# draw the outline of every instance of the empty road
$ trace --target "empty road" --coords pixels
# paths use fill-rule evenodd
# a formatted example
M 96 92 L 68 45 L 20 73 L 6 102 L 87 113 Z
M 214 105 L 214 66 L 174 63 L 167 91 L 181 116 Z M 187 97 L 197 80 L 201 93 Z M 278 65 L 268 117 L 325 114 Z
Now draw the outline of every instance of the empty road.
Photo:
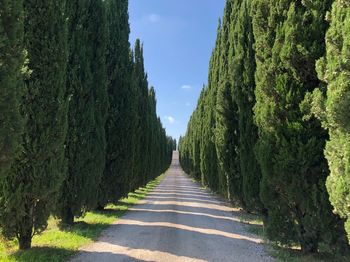
M 156 189 L 137 205 L 133 206 L 127 213 L 104 232 L 98 241 L 82 248 L 80 253 L 71 260 L 75 262 L 80 261 L 102 262 L 109 261 L 165 261 L 169 262 L 204 261 L 235 261 L 239 262 L 252 261 L 274 261 L 265 253 L 261 238 L 246 232 L 244 225 L 239 222 L 239 218 L 234 216 L 240 212 L 221 201 L 208 191 L 201 188 L 184 174 L 178 162 L 178 154 L 174 152 L 174 159 L 166 177 Z

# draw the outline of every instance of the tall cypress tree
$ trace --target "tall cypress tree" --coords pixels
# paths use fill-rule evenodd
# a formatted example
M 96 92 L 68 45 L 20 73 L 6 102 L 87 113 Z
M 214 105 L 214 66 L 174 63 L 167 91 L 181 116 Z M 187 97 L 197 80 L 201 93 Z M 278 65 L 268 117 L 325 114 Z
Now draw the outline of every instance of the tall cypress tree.
M 241 173 L 242 185 L 241 193 L 242 201 L 248 210 L 262 209 L 259 196 L 260 186 L 260 169 L 254 151 L 255 145 L 258 139 L 257 128 L 253 121 L 253 108 L 255 104 L 255 71 L 256 67 L 255 60 L 255 53 L 253 49 L 254 41 L 252 21 L 250 14 L 251 5 L 251 1 L 243 0 L 239 8 L 239 11 L 235 11 L 237 17 L 233 27 L 233 32 L 230 39 L 233 43 L 231 49 L 233 49 L 234 58 L 230 60 L 229 64 L 231 80 L 233 89 L 233 97 L 237 110 L 231 114 L 237 114 L 238 129 L 236 139 L 238 140 L 239 168 L 239 172 Z
M 217 191 L 219 190 L 219 179 L 217 173 L 218 173 L 217 158 L 216 150 L 214 141 L 215 119 L 215 110 L 216 90 L 216 86 L 208 86 L 204 93 L 204 112 L 202 120 L 203 127 L 202 132 L 201 140 L 200 163 L 202 179 L 202 184 L 209 186 L 212 190 Z
M 216 48 L 219 55 L 216 72 L 209 72 L 209 81 L 219 85 L 218 87 L 216 107 L 217 111 L 216 128 L 216 144 L 217 154 L 219 158 L 219 166 L 226 179 L 225 183 L 223 186 L 223 192 L 231 201 L 235 201 L 244 206 L 242 190 L 242 179 L 239 162 L 239 152 L 238 109 L 234 99 L 232 75 L 232 61 L 235 55 L 235 51 L 232 40 L 233 36 L 234 28 L 241 3 L 240 1 L 227 1 L 224 13 L 222 27 L 218 33 L 217 38 L 218 43 Z
M 259 128 L 258 157 L 262 172 L 261 197 L 264 204 L 268 209 L 268 216 L 266 222 L 267 233 L 270 238 L 286 243 L 292 240 L 299 242 L 303 251 L 308 252 L 317 252 L 320 243 L 326 243 L 331 248 L 343 248 L 345 243 L 340 219 L 332 214 L 327 192 L 324 184 L 328 173 L 328 167 L 323 155 L 323 150 L 328 134 L 322 130 L 319 121 L 314 118 L 303 120 L 303 114 L 300 109 L 300 105 L 307 91 L 312 91 L 320 85 L 315 69 L 315 61 L 323 55 L 325 50 L 324 38 L 327 27 L 325 20 L 325 15 L 330 6 L 331 1 L 295 1 L 289 0 L 271 1 L 255 0 L 254 5 L 254 33 L 256 41 L 256 51 L 257 67 L 256 78 L 257 82 L 255 114 L 255 119 Z
M 156 137 L 157 131 L 156 133 L 157 126 L 156 103 L 156 95 L 154 87 L 151 87 L 148 94 L 149 103 L 149 139 L 151 146 L 149 152 L 148 151 L 149 157 L 149 170 L 150 176 L 156 175 L 158 173 L 159 169 L 157 166 L 157 160 L 159 161 L 158 157 L 159 155 L 159 148 L 157 144 L 157 135 Z
M 189 154 L 191 159 L 191 167 L 194 177 L 201 179 L 203 184 L 204 181 L 201 170 L 201 153 L 203 129 L 204 104 L 206 92 L 205 91 L 207 87 L 204 86 L 199 99 L 196 111 L 193 116 L 192 123 L 192 130 L 188 130 L 193 133 L 188 134 L 189 138 L 188 145 L 188 150 L 190 150 Z
M 86 211 L 95 207 L 98 199 L 97 194 L 101 176 L 105 166 L 105 124 L 107 107 L 106 70 L 105 64 L 106 42 L 106 26 L 105 5 L 102 0 L 92 1 L 68 1 L 67 6 L 67 13 L 69 17 L 69 55 L 67 91 L 70 102 L 68 115 L 69 125 L 67 139 L 66 155 L 68 160 L 68 175 L 61 189 L 61 196 L 58 203 L 58 212 L 64 224 L 73 224 L 74 216 L 79 217 Z
M 223 25 L 220 20 L 217 32 L 216 46 L 213 52 L 211 62 L 213 62 L 215 58 L 218 60 L 215 66 L 211 63 L 209 67 L 209 79 L 212 83 L 212 85 L 216 85 L 217 90 L 216 105 L 216 118 L 215 139 L 216 151 L 218 159 L 218 175 L 219 173 L 218 182 L 219 192 L 228 197 L 228 198 L 232 198 L 228 189 L 228 183 L 230 176 L 227 166 L 227 161 L 226 157 L 233 152 L 230 144 L 228 144 L 228 133 L 226 127 L 226 121 L 228 116 L 227 111 L 232 97 L 230 91 L 226 93 L 223 87 L 223 82 L 227 81 L 227 76 L 229 44 L 228 38 L 229 32 L 229 25 L 231 10 L 231 1 L 227 1 L 224 13 Z M 234 124 L 229 126 L 234 128 Z
M 349 209 L 350 189 L 349 166 L 350 160 L 349 156 L 350 150 L 350 126 L 349 122 L 350 88 L 349 79 L 350 65 L 348 59 L 350 55 L 350 3 L 345 1 L 338 1 L 334 2 L 331 19 L 331 27 L 327 35 L 327 53 L 326 60 L 321 61 L 319 71 L 323 80 L 328 83 L 326 109 L 330 135 L 330 140 L 327 144 L 325 153 L 330 167 L 331 173 L 327 180 L 327 188 L 330 195 L 330 200 L 334 208 L 335 213 L 346 219 L 346 231 L 350 237 L 350 213 Z M 322 68 L 328 68 L 322 75 Z M 323 61 L 327 61 L 323 65 Z
M 350 128 L 349 121 L 350 87 L 349 80 L 350 64 L 348 60 L 350 53 L 350 2 L 337 0 L 333 4 L 332 11 L 329 20 L 331 21 L 329 30 L 326 36 L 326 43 L 327 51 L 325 56 L 318 61 L 317 66 L 319 76 L 327 85 L 315 91 L 312 96 L 307 97 L 305 105 L 311 106 L 314 115 L 322 120 L 324 126 L 329 132 L 330 138 L 326 146 L 325 155 L 328 161 L 330 172 L 326 185 L 330 196 L 330 200 L 334 208 L 334 212 L 346 220 L 346 229 L 349 240 L 350 230 L 350 215 L 349 206 L 350 191 L 349 166 L 350 160 L 349 156 L 350 150 Z
M 220 191 L 220 183 L 223 179 L 223 176 L 219 175 L 221 170 L 218 168 L 217 151 L 216 153 L 215 140 L 216 118 L 216 110 L 215 106 L 216 104 L 218 87 L 217 83 L 219 80 L 219 67 L 221 51 L 220 46 L 221 42 L 220 33 L 219 35 L 212 56 L 210 63 L 208 85 L 204 90 L 202 100 L 203 110 L 200 115 L 200 120 L 195 123 L 195 128 L 201 128 L 200 151 L 200 166 L 202 181 L 203 184 L 208 186 L 216 192 Z M 221 31 L 220 24 L 217 32 Z
M 137 111 L 137 127 L 135 132 L 137 139 L 135 151 L 135 172 L 134 176 L 135 180 L 135 188 L 144 185 L 146 181 L 145 177 L 146 175 L 147 158 L 144 157 L 145 151 L 146 153 L 148 149 L 147 138 L 147 113 L 148 91 L 148 85 L 147 76 L 145 72 L 144 64 L 143 49 L 141 42 L 138 38 L 135 43 L 134 52 L 134 65 L 133 76 L 134 86 L 136 91 Z
M 23 0 L 15 0 L 13 1 L 1 1 L 0 6 L 0 88 L 1 92 L 0 101 L 0 178 L 6 175 L 11 166 L 18 151 L 20 143 L 20 136 L 23 129 L 24 120 L 20 113 L 20 102 L 23 89 L 23 76 L 22 71 L 24 66 L 23 27 Z
M 105 128 L 106 130 L 107 148 L 105 169 L 101 183 L 99 200 L 99 204 L 102 208 L 107 202 L 116 202 L 131 190 L 130 181 L 133 173 L 132 169 L 134 162 L 135 133 L 136 111 L 136 100 L 134 88 L 132 84 L 132 63 L 130 53 L 129 35 L 130 31 L 128 21 L 128 1 L 122 0 L 106 0 L 107 10 L 108 36 L 107 43 L 107 56 L 108 88 L 109 102 L 108 117 Z
M 134 166 L 132 179 L 128 179 L 132 190 L 144 185 L 153 178 L 157 176 L 166 170 L 170 164 L 172 152 L 171 147 L 171 138 L 167 137 L 166 132 L 159 118 L 156 114 L 156 108 L 155 93 L 153 88 L 149 89 L 148 84 L 147 75 L 145 71 L 144 64 L 143 48 L 140 40 L 136 40 L 133 56 L 133 63 L 132 84 L 134 92 L 134 97 L 136 101 L 136 111 L 137 117 L 135 123 L 135 135 L 136 141 L 134 149 L 135 155 L 133 166 Z M 154 157 L 152 153 L 154 150 L 160 154 Z M 153 168 L 157 168 L 154 173 Z
M 11 172 L 4 181 L 3 200 L 4 211 L 1 215 L 1 226 L 5 235 L 9 237 L 18 237 L 20 249 L 30 248 L 32 236 L 46 228 L 48 217 L 54 201 L 65 177 L 66 167 L 65 150 L 64 146 L 67 128 L 67 113 L 68 105 L 66 95 L 66 71 L 67 53 L 65 5 L 65 1 L 60 0 L 46 1 L 29 0 L 24 2 L 25 14 L 25 47 L 28 52 L 29 67 L 32 72 L 26 83 L 27 87 L 27 92 L 22 101 L 21 106 L 27 119 L 22 142 L 23 150 Z

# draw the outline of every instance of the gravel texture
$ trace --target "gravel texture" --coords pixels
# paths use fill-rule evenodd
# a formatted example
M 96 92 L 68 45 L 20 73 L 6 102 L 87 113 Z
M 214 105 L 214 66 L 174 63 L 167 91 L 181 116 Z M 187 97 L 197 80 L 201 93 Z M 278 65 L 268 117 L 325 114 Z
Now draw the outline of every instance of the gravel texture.
M 104 232 L 97 242 L 84 246 L 78 254 L 71 261 L 95 261 L 99 262 L 110 261 L 165 261 L 169 262 L 204 261 L 224 261 L 251 262 L 275 261 L 265 252 L 262 239 L 246 231 L 247 226 L 239 222 L 240 211 L 233 208 L 206 190 L 201 188 L 184 174 L 178 163 L 178 154 L 174 152 L 174 157 L 172 165 L 168 172 L 166 177 L 156 189 L 137 205 L 133 206 L 127 213 Z

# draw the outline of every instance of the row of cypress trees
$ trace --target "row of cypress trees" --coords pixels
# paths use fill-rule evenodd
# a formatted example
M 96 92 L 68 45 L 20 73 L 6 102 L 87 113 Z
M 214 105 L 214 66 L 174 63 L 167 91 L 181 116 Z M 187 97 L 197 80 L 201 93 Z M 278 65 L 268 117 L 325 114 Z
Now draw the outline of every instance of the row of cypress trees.
M 84 1 L 42 0 L 5 0 L 0 3 L 0 184 L 0 230 L 6 238 L 17 238 L 21 249 L 30 248 L 32 236 L 46 229 L 48 217 L 52 214 L 60 218 L 64 224 L 72 224 L 75 218 L 94 208 L 102 208 L 108 203 L 114 203 L 131 191 L 145 184 L 166 170 L 170 163 L 174 141 L 168 137 L 156 112 L 156 101 L 154 88 L 149 88 L 143 62 L 143 47 L 138 39 L 132 51 L 129 43 L 128 0 L 88 0 Z
M 223 20 L 219 25 L 216 45 L 210 62 L 208 86 L 204 87 L 195 110 L 189 123 L 186 135 L 180 139 L 180 162 L 185 171 L 202 181 L 206 185 L 252 212 L 261 212 L 264 216 L 264 223 L 267 235 L 270 239 L 287 245 L 298 243 L 304 252 L 317 252 L 322 248 L 332 252 L 348 250 L 348 242 L 344 228 L 344 220 L 349 219 L 350 188 L 349 169 L 349 141 L 350 69 L 349 65 L 350 2 L 341 0 L 313 1 L 289 0 L 227 0 Z M 345 229 L 350 235 L 350 227 L 347 221 Z

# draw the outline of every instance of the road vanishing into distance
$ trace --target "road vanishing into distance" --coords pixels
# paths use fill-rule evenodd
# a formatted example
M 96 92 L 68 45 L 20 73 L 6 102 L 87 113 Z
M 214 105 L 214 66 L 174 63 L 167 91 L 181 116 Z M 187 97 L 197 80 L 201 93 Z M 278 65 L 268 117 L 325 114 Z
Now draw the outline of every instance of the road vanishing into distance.
M 247 226 L 240 222 L 239 215 L 240 211 L 231 207 L 208 191 L 202 188 L 185 175 L 179 164 L 178 153 L 174 152 L 172 164 L 164 180 L 143 200 L 133 207 L 102 234 L 98 241 L 83 247 L 80 253 L 71 260 L 75 262 L 80 261 L 102 262 L 109 261 L 152 261 L 181 262 L 192 261 L 196 262 L 205 261 L 235 261 L 239 262 L 252 261 L 274 261 L 264 250 L 262 239 L 246 231 Z

